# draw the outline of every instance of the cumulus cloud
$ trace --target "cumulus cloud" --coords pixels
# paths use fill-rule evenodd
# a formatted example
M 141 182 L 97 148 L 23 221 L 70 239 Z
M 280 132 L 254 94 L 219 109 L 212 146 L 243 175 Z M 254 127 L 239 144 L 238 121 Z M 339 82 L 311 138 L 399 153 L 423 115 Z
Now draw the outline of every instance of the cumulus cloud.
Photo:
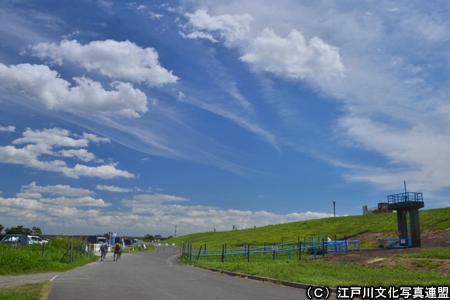
M 245 38 L 250 29 L 250 23 L 253 17 L 249 14 L 236 15 L 224 14 L 213 16 L 209 14 L 207 10 L 201 9 L 193 13 L 186 13 L 185 15 L 189 20 L 189 24 L 192 29 L 186 29 L 191 32 L 183 36 L 189 38 L 205 38 L 212 41 L 216 41 L 210 33 L 216 33 L 229 45 L 238 40 L 241 40 Z
M 54 63 L 61 64 L 65 61 L 74 62 L 89 71 L 96 71 L 107 77 L 117 79 L 130 81 L 139 83 L 143 82 L 150 86 L 157 86 L 169 83 L 174 83 L 179 79 L 172 72 L 167 70 L 161 66 L 158 60 L 158 53 L 152 48 L 142 48 L 129 41 L 123 41 L 121 42 L 112 40 L 94 41 L 82 46 L 77 40 L 68 41 L 64 40 L 59 43 L 40 43 L 29 47 L 34 55 L 42 59 L 49 59 Z
M 11 126 L 3 127 L 5 126 L 0 126 L 0 132 L 15 132 L 15 126 Z
M 20 188 L 22 193 L 36 193 L 39 195 L 45 194 L 61 196 L 74 197 L 80 197 L 89 196 L 95 193 L 87 189 L 79 188 L 74 188 L 67 185 L 58 185 L 40 186 L 35 182 L 33 182 L 28 185 L 24 185 Z
M 110 179 L 118 177 L 132 178 L 134 175 L 126 171 L 120 170 L 113 165 L 89 166 L 80 164 L 76 164 L 72 167 L 68 165 L 65 161 L 57 159 L 52 160 L 42 159 L 43 154 L 51 157 L 68 158 L 73 158 L 81 160 L 85 162 L 93 160 L 96 156 L 85 149 L 78 149 L 87 147 L 90 139 L 96 139 L 94 135 L 88 135 L 89 138 L 77 138 L 71 135 L 69 131 L 63 129 L 57 128 L 46 129 L 41 131 L 38 130 L 34 131 L 29 128 L 27 128 L 22 137 L 12 141 L 12 145 L 27 144 L 21 148 L 17 148 L 11 145 L 4 146 L 0 146 L 0 163 L 19 164 L 45 171 L 58 172 L 68 177 L 77 178 L 81 176 L 92 177 L 99 177 L 105 179 Z M 77 149 L 57 149 L 61 147 L 69 147 Z
M 145 194 L 135 196 L 131 199 L 125 199 L 121 201 L 123 205 L 130 208 L 132 213 L 138 215 L 141 222 L 146 222 L 152 224 L 151 226 L 161 226 L 157 224 L 171 223 L 175 222 L 178 226 L 189 230 L 189 232 L 212 230 L 213 227 L 219 230 L 231 230 L 233 225 L 241 229 L 259 226 L 312 219 L 331 217 L 332 214 L 321 213 L 317 212 L 293 213 L 285 215 L 280 215 L 265 211 L 245 211 L 233 209 L 224 210 L 216 207 L 199 205 L 192 206 L 176 203 L 177 202 L 187 203 L 189 199 L 175 196 L 159 194 Z
M 340 60 L 338 49 L 326 43 L 316 36 L 307 43 L 304 37 L 301 33 L 293 29 L 286 38 L 279 37 L 273 30 L 266 29 L 261 36 L 254 39 L 250 50 L 240 58 L 241 60 L 251 65 L 255 70 L 273 73 L 279 76 L 295 79 L 299 79 L 319 77 L 328 78 L 339 76 L 343 76 L 344 68 Z
M 4 225 L 13 222 L 21 222 L 30 223 L 36 226 L 36 222 L 42 222 L 41 228 L 45 228 L 58 232 L 69 232 L 74 225 L 81 234 L 96 233 L 91 231 L 93 227 L 95 230 L 114 231 L 132 226 L 134 230 L 133 234 L 159 233 L 164 232 L 165 236 L 172 232 L 173 225 L 177 225 L 181 234 L 214 230 L 231 230 L 234 226 L 239 229 L 249 228 L 259 226 L 312 219 L 331 217 L 331 214 L 307 211 L 302 213 L 296 212 L 285 215 L 280 215 L 265 211 L 257 211 L 230 209 L 221 209 L 213 206 L 195 205 L 189 205 L 189 199 L 175 195 L 161 194 L 144 194 L 136 195 L 129 199 L 123 199 L 119 208 L 111 211 L 106 210 L 111 204 L 91 196 L 94 192 L 84 189 L 75 188 L 67 185 L 39 186 L 35 181 L 30 184 L 22 186 L 21 191 L 15 198 L 0 198 L 0 216 L 3 221 Z M 112 186 L 98 185 L 97 190 L 123 191 L 123 189 Z M 153 232 L 148 232 L 150 227 Z
M 74 87 L 69 82 L 59 77 L 57 72 L 44 65 L 39 65 L 23 64 L 8 66 L 0 63 L 0 89 L 12 94 L 19 94 L 42 104 L 49 109 L 92 114 L 118 115 L 128 117 L 139 117 L 141 113 L 147 112 L 147 98 L 145 94 L 138 89 L 134 89 L 131 84 L 117 81 L 110 85 L 111 90 L 105 90 L 100 83 L 84 77 L 79 77 L 73 78 L 76 84 Z
M 188 26 L 184 26 L 185 33 L 180 34 L 186 38 L 203 38 L 215 42 L 214 34 L 218 34 L 223 39 L 226 46 L 239 48 L 243 54 L 240 59 L 252 66 L 253 70 L 273 73 L 278 76 L 296 79 L 323 79 L 328 79 L 334 77 L 342 77 L 345 69 L 341 61 L 338 48 L 328 44 L 318 37 L 312 38 L 308 43 L 300 32 L 293 28 L 286 38 L 278 36 L 273 29 L 267 28 L 254 39 L 250 33 L 250 23 L 253 18 L 250 14 L 236 15 L 223 14 L 213 16 L 209 14 L 207 10 L 201 9 L 193 13 L 184 14 L 188 19 Z

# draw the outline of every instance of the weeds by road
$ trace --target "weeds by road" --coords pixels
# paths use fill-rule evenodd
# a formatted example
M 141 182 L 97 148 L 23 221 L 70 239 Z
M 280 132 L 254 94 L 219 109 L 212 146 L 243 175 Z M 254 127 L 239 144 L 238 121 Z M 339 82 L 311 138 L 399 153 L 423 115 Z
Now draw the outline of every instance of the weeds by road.
M 55 239 L 49 244 L 44 246 L 40 244 L 36 244 L 23 246 L 14 247 L 9 244 L 0 244 L 0 271 L 0 275 L 8 275 L 27 274 L 45 272 L 54 272 L 65 271 L 91 262 L 97 260 L 97 257 L 91 253 L 88 256 L 80 251 L 74 246 L 73 259 L 71 263 L 68 255 L 61 261 L 65 253 L 67 253 L 71 243 L 81 247 L 81 241 L 76 239 Z
M 51 288 L 51 281 L 45 281 L 45 282 L 16 285 L 0 289 L 0 299 L 7 300 L 42 300 L 46 299 L 49 292 Z

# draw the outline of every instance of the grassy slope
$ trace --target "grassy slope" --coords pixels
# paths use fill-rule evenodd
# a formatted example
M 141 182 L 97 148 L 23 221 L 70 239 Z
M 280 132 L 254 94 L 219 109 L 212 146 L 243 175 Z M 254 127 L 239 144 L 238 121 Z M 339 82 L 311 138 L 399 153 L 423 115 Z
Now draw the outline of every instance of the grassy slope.
M 388 213 L 384 214 L 377 214 L 329 218 L 295 222 L 234 231 L 197 233 L 170 239 L 166 242 L 180 244 L 193 244 L 194 248 L 198 248 L 202 245 L 207 244 L 208 249 L 220 249 L 225 242 L 228 246 L 233 246 L 247 243 L 261 245 L 265 243 L 270 244 L 277 244 L 284 240 L 285 242 L 302 240 L 311 236 L 328 236 L 333 239 L 340 239 L 363 232 L 385 233 L 387 237 L 395 237 L 397 230 L 397 218 L 396 213 Z M 439 230 L 450 228 L 450 207 L 440 209 L 420 210 L 419 215 L 421 231 Z

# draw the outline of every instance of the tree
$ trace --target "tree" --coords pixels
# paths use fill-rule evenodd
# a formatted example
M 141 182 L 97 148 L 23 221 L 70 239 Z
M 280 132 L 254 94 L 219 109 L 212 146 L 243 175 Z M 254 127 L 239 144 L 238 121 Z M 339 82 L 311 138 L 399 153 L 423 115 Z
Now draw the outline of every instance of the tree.
M 146 234 L 144 237 L 150 242 L 154 240 L 154 236 L 150 234 Z
M 5 234 L 22 234 L 31 235 L 32 233 L 31 229 L 27 228 L 24 228 L 23 225 L 20 225 L 16 227 L 6 228 L 5 232 L 7 233 Z
M 42 235 L 42 232 L 40 228 L 35 226 L 33 226 L 32 229 L 32 234 L 37 235 Z
M 0 224 L 0 235 L 3 230 L 4 228 L 4 226 Z

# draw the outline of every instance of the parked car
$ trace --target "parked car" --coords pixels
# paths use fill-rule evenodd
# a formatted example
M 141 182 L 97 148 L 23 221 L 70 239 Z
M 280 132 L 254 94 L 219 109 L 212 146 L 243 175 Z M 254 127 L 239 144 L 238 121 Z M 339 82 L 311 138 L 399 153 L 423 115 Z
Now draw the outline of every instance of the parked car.
M 49 239 L 45 239 L 39 236 L 30 236 L 34 243 L 38 243 L 41 244 L 50 242 L 47 240 Z
M 145 244 L 142 240 L 136 239 L 134 239 L 134 243 L 130 246 L 133 247 L 141 246 L 145 249 L 147 249 Z
M 6 244 L 26 245 L 34 243 L 31 237 L 31 236 L 26 235 L 22 234 L 6 234 L 4 238 L 2 239 L 1 243 Z

